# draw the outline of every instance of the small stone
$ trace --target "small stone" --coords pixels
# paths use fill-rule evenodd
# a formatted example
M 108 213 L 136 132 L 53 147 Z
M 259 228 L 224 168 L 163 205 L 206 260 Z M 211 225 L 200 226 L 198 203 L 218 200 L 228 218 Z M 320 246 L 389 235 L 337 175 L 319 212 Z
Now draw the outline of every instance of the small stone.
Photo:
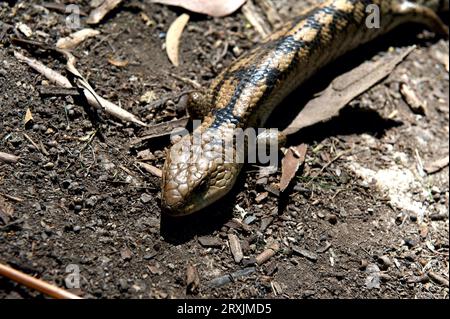
M 53 162 L 50 162 L 46 163 L 43 167 L 46 169 L 50 169 L 54 168 L 54 164 Z
M 390 260 L 388 256 L 384 255 L 380 257 L 379 256 L 378 261 L 381 265 L 383 270 L 385 270 L 389 268 L 389 267 L 393 265 L 392 261 Z
M 145 193 L 143 193 L 140 198 L 140 199 L 142 203 L 146 204 L 152 200 L 152 198 L 149 194 Z
M 336 224 L 338 220 L 337 216 L 333 214 L 329 214 L 327 217 L 328 222 L 334 225 Z
M 436 186 L 432 186 L 431 191 L 432 194 L 438 194 L 440 193 L 440 189 Z
M 81 227 L 77 225 L 73 227 L 73 231 L 77 233 L 81 230 Z
M 121 257 L 124 261 L 128 261 L 131 260 L 132 256 L 132 252 L 127 248 L 123 248 L 120 252 Z

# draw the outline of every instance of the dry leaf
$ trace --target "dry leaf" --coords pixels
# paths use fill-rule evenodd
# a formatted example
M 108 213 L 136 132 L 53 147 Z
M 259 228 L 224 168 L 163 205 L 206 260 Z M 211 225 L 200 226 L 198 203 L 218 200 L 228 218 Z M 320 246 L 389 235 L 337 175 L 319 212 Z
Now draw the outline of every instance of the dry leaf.
M 173 65 L 179 66 L 179 46 L 181 35 L 184 29 L 190 18 L 188 14 L 183 14 L 177 18 L 171 25 L 167 33 L 166 40 L 166 48 L 167 54 L 169 58 Z
M 29 121 L 33 120 L 33 117 L 31 112 L 29 108 L 27 108 L 24 120 L 24 124 L 26 125 Z
M 194 12 L 208 15 L 216 17 L 221 17 L 226 16 L 234 12 L 242 6 L 247 0 L 228 0 L 224 1 L 198 0 L 151 0 L 151 2 L 182 7 L 190 11 Z
M 339 111 L 352 100 L 372 87 L 391 73 L 399 63 L 403 61 L 415 48 L 414 46 L 397 56 L 393 57 L 385 57 L 375 62 L 367 62 L 348 72 L 336 78 L 325 90 L 320 96 L 311 100 L 307 104 L 287 128 L 282 133 L 286 135 L 294 134 L 304 128 L 322 122 L 326 121 L 339 114 Z
M 122 2 L 122 0 L 105 0 L 102 4 L 91 11 L 87 20 L 85 21 L 89 24 L 96 24 L 100 22 L 107 14 Z
M 280 191 L 284 192 L 283 191 L 287 188 L 291 181 L 295 176 L 300 166 L 304 163 L 306 155 L 307 147 L 306 143 L 295 147 L 290 147 L 282 160 L 282 175 L 280 181 Z
M 91 37 L 98 35 L 100 32 L 96 30 L 88 28 L 84 28 L 86 29 L 83 29 L 73 33 L 66 37 L 62 38 L 59 39 L 56 44 L 56 47 L 60 49 L 73 49 L 75 48 L 81 43 L 88 38 Z

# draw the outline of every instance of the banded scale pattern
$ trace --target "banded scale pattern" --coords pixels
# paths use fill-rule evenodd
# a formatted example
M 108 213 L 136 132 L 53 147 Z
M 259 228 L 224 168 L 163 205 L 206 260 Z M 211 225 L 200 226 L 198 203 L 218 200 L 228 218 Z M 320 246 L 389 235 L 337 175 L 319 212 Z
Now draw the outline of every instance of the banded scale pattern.
M 213 81 L 202 98 L 195 103 L 199 110 L 196 114 L 203 114 L 203 123 L 193 133 L 203 138 L 200 144 L 195 145 L 192 135 L 183 137 L 180 142 L 174 145 L 167 156 L 163 171 L 162 202 L 164 209 L 173 215 L 185 215 L 196 211 L 219 199 L 231 189 L 242 166 L 240 162 L 226 162 L 221 147 L 228 137 L 225 133 L 237 128 L 262 127 L 273 110 L 285 97 L 326 64 L 356 47 L 373 39 L 405 22 L 419 22 L 438 32 L 448 32 L 436 14 L 438 10 L 448 10 L 448 0 L 417 0 L 413 2 L 404 0 L 333 0 L 327 1 L 287 23 L 251 51 L 234 62 Z M 370 27 L 366 22 L 373 16 L 373 8 L 377 8 L 381 19 L 379 28 Z

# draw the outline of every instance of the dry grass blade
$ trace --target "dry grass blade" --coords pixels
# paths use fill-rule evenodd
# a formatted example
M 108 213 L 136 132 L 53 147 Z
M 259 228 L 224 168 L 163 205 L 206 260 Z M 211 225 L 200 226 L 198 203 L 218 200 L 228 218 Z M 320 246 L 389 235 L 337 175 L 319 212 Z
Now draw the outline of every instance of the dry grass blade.
M 372 87 L 393 72 L 396 66 L 404 60 L 415 48 L 414 46 L 397 56 L 393 57 L 385 57 L 375 62 L 367 62 L 352 70 L 334 79 L 330 86 L 318 97 L 310 101 L 306 105 L 290 125 L 282 132 L 286 135 L 294 134 L 304 128 L 321 122 L 326 121 L 339 114 L 340 110 L 356 97 L 360 95 Z
M 174 66 L 179 66 L 179 49 L 180 41 L 182 33 L 190 18 L 188 14 L 182 14 L 172 23 L 168 30 L 166 38 L 166 51 L 168 56 L 170 60 Z
M 90 12 L 88 19 L 85 21 L 89 24 L 96 24 L 100 22 L 109 12 L 119 5 L 122 1 L 123 0 L 104 0 L 102 4 Z
M 6 265 L 0 263 L 0 275 L 1 275 L 14 281 L 36 290 L 42 293 L 57 299 L 83 299 L 78 296 L 71 293 L 65 290 L 50 284 L 42 280 L 33 277 L 23 273 Z
M 222 1 L 200 0 L 150 0 L 151 2 L 175 6 L 178 6 L 193 12 L 204 14 L 216 17 L 221 17 L 226 16 L 234 12 L 240 8 L 247 0 L 230 0 Z

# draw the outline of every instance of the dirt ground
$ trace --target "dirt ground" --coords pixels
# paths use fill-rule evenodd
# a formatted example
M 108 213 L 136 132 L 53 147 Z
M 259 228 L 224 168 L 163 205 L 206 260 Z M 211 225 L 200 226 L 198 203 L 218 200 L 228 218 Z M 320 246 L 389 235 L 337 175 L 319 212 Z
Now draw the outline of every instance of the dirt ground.
M 257 166 L 246 166 L 237 185 L 225 199 L 197 214 L 178 220 L 160 214 L 160 179 L 140 169 L 135 161 L 142 160 L 161 169 L 164 159 L 164 152 L 171 144 L 167 137 L 156 138 L 132 147 L 132 140 L 146 135 L 146 130 L 136 125 L 122 123 L 101 111 L 93 111 L 76 96 L 42 95 L 45 78 L 14 58 L 14 51 L 19 51 L 65 74 L 63 61 L 51 53 L 12 44 L 12 37 L 26 37 L 17 27 L 19 23 L 25 24 L 33 31 L 28 39 L 54 45 L 59 38 L 74 32 L 65 25 L 65 13 L 42 7 L 39 1 L 0 2 L 0 151 L 20 156 L 17 164 L 0 164 L 0 204 L 8 214 L 0 215 L 0 262 L 89 298 L 448 298 L 449 246 L 449 167 L 432 174 L 425 173 L 423 167 L 449 154 L 449 104 L 448 42 L 417 26 L 405 26 L 344 57 L 321 72 L 279 107 L 290 109 L 271 119 L 271 126 L 282 125 L 288 113 L 299 108 L 338 75 L 366 61 L 397 54 L 413 44 L 418 46 L 387 79 L 353 101 L 337 118 L 303 131 L 289 140 L 290 145 L 308 144 L 306 163 L 289 189 L 281 195 L 273 188 L 280 178 L 280 170 L 268 178 L 259 178 Z M 189 79 L 205 86 L 226 66 L 262 39 L 240 11 L 226 18 L 208 18 L 194 13 L 182 37 L 179 68 L 172 66 L 164 49 L 165 35 L 171 23 L 183 10 L 142 1 L 127 1 L 94 27 L 100 34 L 83 42 L 74 52 L 78 60 L 77 67 L 101 96 L 120 105 L 148 123 L 156 124 L 185 116 L 182 93 L 193 89 Z M 41 294 L 0 277 L 0 298 L 45 298 Z M 416 114 L 407 104 L 400 91 L 401 83 L 409 83 L 420 100 L 426 103 L 426 115 Z M 282 18 L 293 17 L 301 5 L 295 0 L 272 1 Z M 238 235 L 245 258 L 239 263 L 235 262 L 228 246 L 228 234 Z M 197 269 L 200 279 L 198 292 L 187 293 L 186 272 L 189 264 Z M 255 257 L 274 241 L 280 244 L 279 252 L 262 265 L 255 265 Z M 80 288 L 73 288 L 66 279 L 75 265 L 80 270 Z M 219 287 L 217 278 L 233 273 L 235 277 Z M 90 12 L 89 1 L 78 1 L 83 12 Z M 26 110 L 31 110 L 33 120 L 24 125 Z M 127 66 L 115 66 L 113 61 L 128 61 Z

